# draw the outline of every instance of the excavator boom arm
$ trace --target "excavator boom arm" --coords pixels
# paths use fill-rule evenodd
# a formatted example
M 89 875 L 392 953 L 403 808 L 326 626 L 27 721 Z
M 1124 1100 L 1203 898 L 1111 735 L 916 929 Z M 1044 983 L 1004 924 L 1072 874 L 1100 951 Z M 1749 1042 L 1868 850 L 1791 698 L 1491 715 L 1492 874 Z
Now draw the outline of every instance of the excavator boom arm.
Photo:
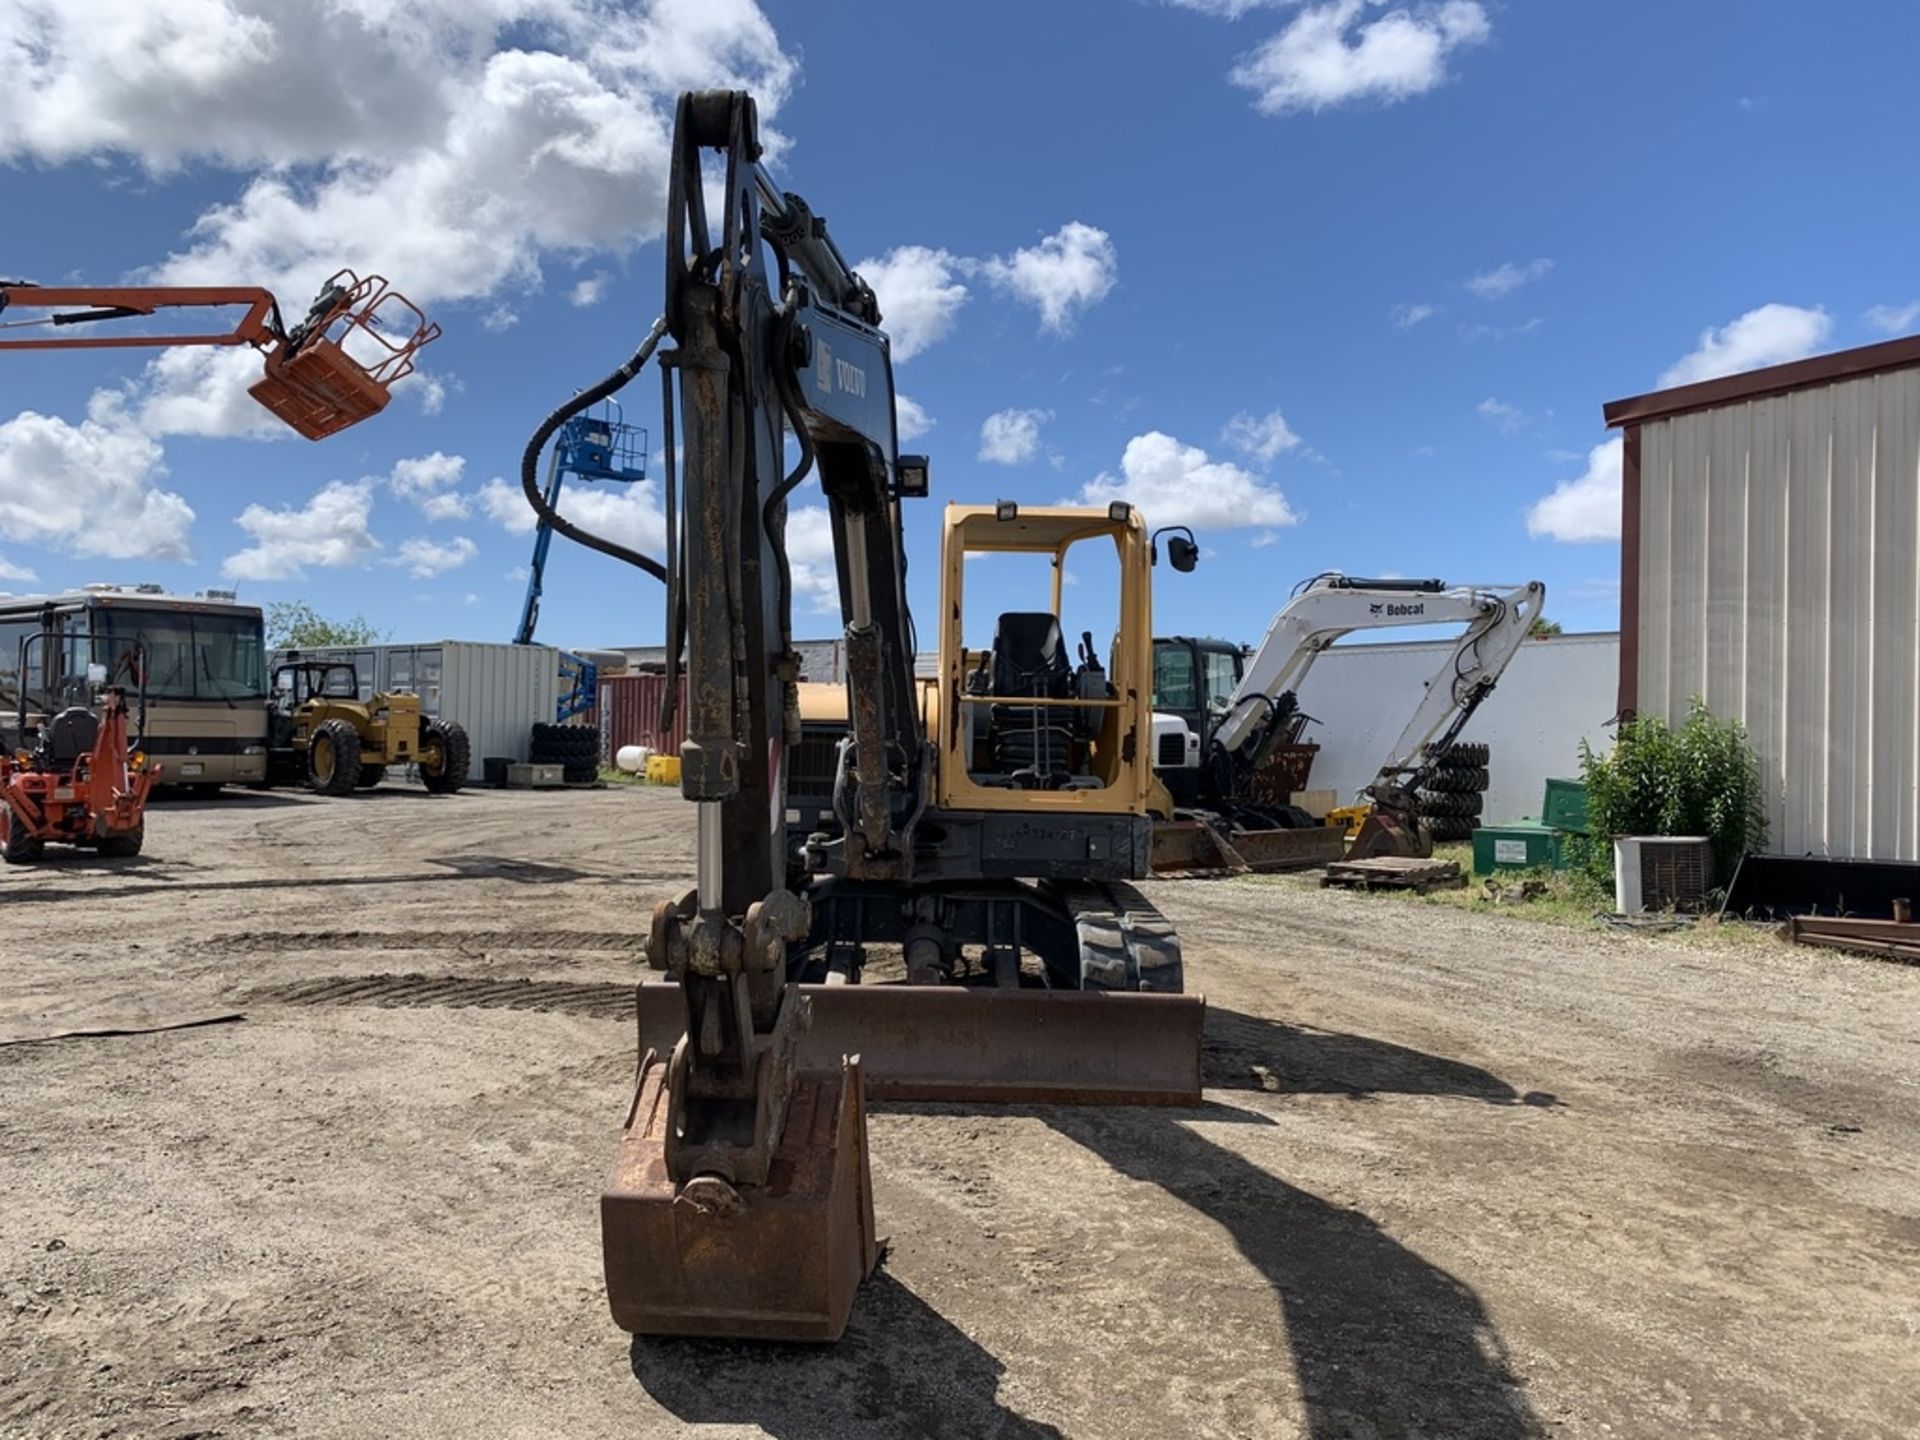
M 1358 630 L 1449 624 L 1465 627 L 1379 772 L 1380 782 L 1418 770 L 1428 746 L 1442 735 L 1449 741 L 1495 684 L 1542 611 L 1545 591 L 1540 581 L 1503 590 L 1470 586 L 1449 586 L 1441 580 L 1365 580 L 1331 577 L 1312 583 L 1276 614 L 1213 734 L 1213 744 L 1230 756 L 1256 763 L 1282 695 L 1299 688 L 1318 656 L 1341 638 Z

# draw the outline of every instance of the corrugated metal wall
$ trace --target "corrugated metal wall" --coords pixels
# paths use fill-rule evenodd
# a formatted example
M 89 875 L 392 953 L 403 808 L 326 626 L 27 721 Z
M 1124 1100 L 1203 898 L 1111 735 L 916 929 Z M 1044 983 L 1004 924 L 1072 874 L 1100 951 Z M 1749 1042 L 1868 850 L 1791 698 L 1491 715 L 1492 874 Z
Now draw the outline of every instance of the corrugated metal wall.
M 641 745 L 665 754 L 677 756 L 686 731 L 685 681 L 680 679 L 681 702 L 677 708 L 673 727 L 669 731 L 660 729 L 660 703 L 667 683 L 663 675 L 638 674 L 602 678 L 599 690 L 599 712 L 603 756 L 610 760 L 623 745 Z
M 483 758 L 504 757 L 517 762 L 527 762 L 533 724 L 554 719 L 559 686 L 557 651 L 547 646 L 447 641 L 441 647 L 441 713 L 460 720 L 469 733 L 476 775 Z
M 1679 721 L 1693 695 L 1746 725 L 1762 759 L 1769 789 L 1770 849 L 1780 853 L 1920 860 L 1920 583 L 1920 369 L 1907 369 L 1646 423 L 1640 427 L 1640 597 L 1638 709 Z
M 1578 745 L 1584 737 L 1598 752 L 1611 749 L 1619 660 L 1619 635 L 1609 633 L 1530 640 L 1522 645 L 1493 694 L 1474 714 L 1461 738 L 1491 745 L 1490 783 L 1482 816 L 1487 823 L 1539 816 L 1546 778 L 1578 777 Z M 1300 690 L 1300 707 L 1322 723 L 1309 726 L 1302 738 L 1320 744 L 1309 785 L 1337 790 L 1342 804 L 1352 803 L 1359 789 L 1371 781 L 1453 646 L 1451 640 L 1336 645 L 1317 659 Z

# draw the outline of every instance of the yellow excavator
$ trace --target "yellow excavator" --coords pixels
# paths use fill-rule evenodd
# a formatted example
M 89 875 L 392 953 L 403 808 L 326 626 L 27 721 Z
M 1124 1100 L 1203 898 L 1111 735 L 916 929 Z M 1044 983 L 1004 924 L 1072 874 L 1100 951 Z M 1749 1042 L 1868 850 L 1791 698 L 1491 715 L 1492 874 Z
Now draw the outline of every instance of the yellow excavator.
M 876 1250 L 864 1107 L 871 1097 L 1033 1103 L 1197 1104 L 1204 1001 L 1185 994 L 1177 936 L 1132 882 L 1150 874 L 1153 538 L 1135 507 L 948 506 L 943 529 L 937 677 L 917 680 L 902 512 L 929 493 L 927 460 L 899 454 L 889 344 L 873 292 L 846 264 L 821 218 L 762 168 L 753 99 L 731 91 L 683 95 L 676 114 L 666 238 L 666 312 L 624 366 L 557 409 L 528 442 L 521 473 L 528 502 L 553 529 L 665 580 L 669 664 L 685 663 L 688 736 L 680 752 L 682 795 L 694 806 L 695 887 L 654 907 L 646 957 L 662 979 L 639 987 L 637 1088 L 601 1206 L 605 1273 L 614 1320 L 633 1332 L 808 1340 L 839 1337 Z M 544 503 L 541 451 L 567 421 L 631 381 L 667 335 L 674 347 L 663 355 L 666 553 L 656 560 L 579 528 Z M 810 479 L 824 493 L 834 544 L 849 679 L 833 696 L 802 687 L 792 640 L 787 501 Z M 1084 630 L 1073 646 L 1062 605 L 1068 555 L 1097 554 L 1118 564 L 1118 632 L 1102 650 Z M 1051 587 L 1009 610 L 991 570 L 992 633 L 963 634 L 971 554 L 1023 557 L 1051 573 Z M 1173 569 L 1192 570 L 1198 552 L 1185 540 L 1166 548 Z

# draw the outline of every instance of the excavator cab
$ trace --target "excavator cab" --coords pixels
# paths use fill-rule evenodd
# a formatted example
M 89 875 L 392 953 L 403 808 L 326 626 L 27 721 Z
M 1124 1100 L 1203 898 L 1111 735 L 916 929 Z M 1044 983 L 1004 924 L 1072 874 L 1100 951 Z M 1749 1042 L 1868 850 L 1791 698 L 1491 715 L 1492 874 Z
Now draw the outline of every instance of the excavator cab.
M 943 552 L 939 705 L 959 707 L 959 724 L 942 728 L 939 804 L 972 808 L 1074 807 L 1098 812 L 1144 814 L 1153 776 L 1149 748 L 1151 673 L 1150 571 L 1153 557 L 1139 513 L 1122 501 L 1103 511 L 1060 507 L 1025 508 L 1005 501 L 993 506 L 948 506 Z M 988 648 L 969 648 L 967 577 L 988 575 L 996 604 L 1021 591 L 1017 579 L 980 569 L 974 562 L 995 555 L 1046 561 L 1050 574 L 1049 609 L 1005 610 L 996 615 Z M 1087 597 L 1074 610 L 1111 621 L 1115 637 L 1104 658 L 1089 628 L 1073 643 L 1064 602 L 1070 594 Z M 1068 585 L 1079 580 L 1069 561 L 1106 578 L 1104 585 Z

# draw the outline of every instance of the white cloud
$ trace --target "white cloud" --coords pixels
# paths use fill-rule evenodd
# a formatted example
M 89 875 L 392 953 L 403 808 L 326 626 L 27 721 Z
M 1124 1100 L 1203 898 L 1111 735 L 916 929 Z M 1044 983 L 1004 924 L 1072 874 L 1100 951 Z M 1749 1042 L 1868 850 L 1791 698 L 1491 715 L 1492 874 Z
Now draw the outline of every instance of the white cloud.
M 862 261 L 855 269 L 874 289 L 882 316 L 882 325 L 890 337 L 892 358 L 903 363 L 950 333 L 959 311 L 969 297 L 967 286 L 956 275 L 968 263 L 947 251 L 912 245 L 895 248 L 884 256 Z
M 516 565 L 509 568 L 505 573 L 505 578 L 518 582 L 523 582 L 530 578 L 530 568 L 524 565 Z
M 480 322 L 483 329 L 491 334 L 503 333 L 517 325 L 520 318 L 518 312 L 509 305 L 503 303 L 492 306 L 483 314 Z
M 1257 549 L 1270 547 L 1278 543 L 1280 536 L 1279 531 L 1268 529 L 1256 533 L 1248 542 L 1249 548 Z
M 1050 411 L 1036 409 L 1008 409 L 989 415 L 982 424 L 978 460 L 1012 466 L 1030 462 L 1039 451 L 1041 426 L 1052 417 Z
M 472 512 L 468 498 L 459 492 L 447 492 L 423 497 L 417 503 L 423 518 L 434 521 L 466 518 Z
M 30 583 L 37 580 L 37 573 L 31 569 L 11 563 L 4 556 L 0 556 L 0 580 Z
M 521 486 L 509 484 L 498 476 L 488 480 L 473 497 L 492 521 L 511 534 L 533 534 L 539 520 L 528 503 Z
M 665 524 L 652 480 L 614 486 L 579 484 L 563 492 L 559 508 L 563 516 L 586 530 L 642 553 L 658 556 L 664 550 Z M 473 497 L 487 516 L 510 534 L 529 535 L 537 528 L 537 520 L 520 487 L 497 477 L 488 480 Z
M 1413 328 L 1438 313 L 1438 307 L 1424 302 L 1416 302 L 1395 306 L 1389 313 L 1389 319 L 1396 327 L 1404 330 Z
M 435 374 L 416 369 L 412 374 L 402 380 L 395 389 L 417 402 L 424 416 L 437 416 L 443 408 L 449 389 L 457 387 L 457 381 L 450 382 Z
M 1199 529 L 1276 528 L 1298 524 L 1299 518 L 1279 489 L 1231 462 L 1211 460 L 1204 451 L 1156 430 L 1133 438 L 1124 449 L 1118 478 L 1105 472 L 1086 484 L 1072 503 L 1103 507 L 1115 500 L 1125 500 L 1141 508 L 1150 524 L 1184 523 Z
M 1497 427 L 1503 435 L 1512 436 L 1525 429 L 1529 422 L 1527 415 L 1520 408 L 1494 397 L 1488 397 L 1476 407 L 1477 413 Z
M 1525 263 L 1505 262 L 1493 270 L 1473 276 L 1465 282 L 1467 289 L 1483 300 L 1498 300 L 1533 282 L 1543 278 L 1553 270 L 1555 262 L 1551 259 L 1542 257 Z
M 921 405 L 904 394 L 895 393 L 897 441 L 901 444 L 906 444 L 929 432 L 936 423 Z
M 435 520 L 465 518 L 470 512 L 469 500 L 456 489 L 463 477 L 466 463 L 465 458 L 436 450 L 428 455 L 404 458 L 395 463 L 386 478 L 387 486 L 397 497 L 412 501 L 426 519 Z
M 1886 333 L 1896 335 L 1913 330 L 1920 321 L 1920 300 L 1909 304 L 1896 306 L 1876 305 L 1867 311 L 1865 317 L 1869 324 Z
M 1431 91 L 1447 81 L 1447 59 L 1457 49 L 1484 41 L 1492 30 L 1486 11 L 1480 0 L 1446 0 L 1393 9 L 1374 18 L 1381 0 L 1334 0 L 1302 9 L 1286 28 L 1241 59 L 1228 76 L 1233 83 L 1256 93 L 1255 106 L 1266 115 L 1321 110 L 1346 103 L 1369 100 L 1389 104 Z
M 182 246 L 148 274 L 161 283 L 265 283 L 294 317 L 340 264 L 385 275 L 423 305 L 525 294 L 540 288 L 545 258 L 619 254 L 663 231 L 672 111 L 681 90 L 720 87 L 755 93 L 771 150 L 781 142 L 771 123 L 797 69 L 753 0 L 660 0 L 612 7 L 597 0 L 186 0 L 0 0 L 6 83 L 0 86 L 0 165 L 131 162 L 158 180 L 190 168 L 223 196 L 196 217 Z M 194 349 L 161 354 L 130 384 L 97 393 L 81 425 L 25 413 L 4 427 L 12 454 L 32 453 L 38 476 L 65 455 L 77 478 L 58 487 L 89 507 L 87 523 L 67 523 L 68 505 L 38 506 L 35 535 L 81 553 L 186 555 L 187 502 L 147 483 L 165 470 L 154 436 L 285 436 L 285 429 L 244 394 L 260 368 L 252 351 Z M 243 569 L 275 569 L 286 546 L 261 542 L 234 558 Z M 440 410 L 448 386 L 429 376 L 408 385 L 426 415 Z M 31 477 L 5 480 L 0 510 L 26 509 Z M 518 318 L 511 305 L 492 302 L 480 324 L 503 329 Z
M 1272 462 L 1281 453 L 1297 448 L 1301 443 L 1300 438 L 1289 426 L 1280 411 L 1275 410 L 1262 417 L 1257 417 L 1244 413 L 1236 415 L 1223 429 L 1221 439 L 1226 443 L 1264 464 Z
M 1236 20 L 1253 10 L 1290 2 L 1288 0 L 1163 0 L 1171 6 L 1229 20 Z
M 90 417 L 78 424 L 26 410 L 0 426 L 0 540 L 54 546 L 73 554 L 116 558 L 190 559 L 188 537 L 195 514 L 182 496 L 157 486 L 166 473 L 161 447 L 155 440 L 128 425 L 106 395 L 100 395 Z
M 15 35 L 0 105 L 0 159 L 52 163 L 126 155 L 157 175 L 200 161 L 253 176 L 235 198 L 205 211 L 193 227 L 188 247 L 158 268 L 163 279 L 262 279 L 295 304 L 344 260 L 387 275 L 418 301 L 488 296 L 507 283 L 536 284 L 544 254 L 620 251 L 659 234 L 663 222 L 671 109 L 682 88 L 748 88 L 770 119 L 796 72 L 767 19 L 750 0 L 658 0 L 614 8 L 588 0 L 348 0 L 323 6 L 307 0 L 10 0 Z
M 269 508 L 260 504 L 249 505 L 235 520 L 236 525 L 255 539 L 253 545 L 225 558 L 221 571 L 229 578 L 243 580 L 303 579 L 306 567 L 342 568 L 363 563 L 380 545 L 368 529 L 374 482 L 365 479 L 352 483 L 337 481 L 327 484 L 302 507 Z
M 463 600 L 465 604 L 470 606 L 478 604 L 482 597 L 476 592 L 469 591 L 464 594 Z
M 427 455 L 400 459 L 391 469 L 388 482 L 394 493 L 402 498 L 417 499 L 437 493 L 457 484 L 462 478 L 466 463 L 463 456 L 450 455 L 437 450 Z
M 415 537 L 402 542 L 396 553 L 387 563 L 407 568 L 411 578 L 422 579 L 433 578 L 465 565 L 479 552 L 473 540 L 463 536 L 458 536 L 447 542 L 436 542 L 424 537 Z
M 1533 505 L 1527 513 L 1528 534 L 1564 542 L 1612 541 L 1621 538 L 1623 440 L 1616 436 L 1591 449 L 1586 472 L 1575 479 L 1560 482 L 1550 494 Z
M 808 600 L 816 611 L 837 611 L 839 607 L 838 582 L 829 511 L 823 506 L 792 507 L 787 514 L 786 538 L 794 601 Z
M 993 284 L 1039 310 L 1043 331 L 1061 334 L 1071 329 L 1076 314 L 1103 300 L 1117 282 L 1117 251 L 1107 231 L 1073 220 L 1032 247 L 1016 250 L 1012 255 L 981 261 L 981 270 Z
M 1771 303 L 1748 312 L 1723 327 L 1705 330 L 1696 349 L 1665 371 L 1658 382 L 1663 388 L 1684 385 L 1803 358 L 1822 347 L 1831 335 L 1832 318 L 1822 309 Z
M 581 308 L 597 305 L 605 297 L 610 283 L 610 277 L 606 271 L 597 271 L 575 283 L 569 293 L 570 305 Z
M 1482 323 L 1461 326 L 1460 333 L 1462 338 L 1469 341 L 1500 341 L 1530 334 L 1540 329 L 1545 323 L 1543 318 L 1536 316 L 1518 324 L 1506 326 L 1499 326 Z

